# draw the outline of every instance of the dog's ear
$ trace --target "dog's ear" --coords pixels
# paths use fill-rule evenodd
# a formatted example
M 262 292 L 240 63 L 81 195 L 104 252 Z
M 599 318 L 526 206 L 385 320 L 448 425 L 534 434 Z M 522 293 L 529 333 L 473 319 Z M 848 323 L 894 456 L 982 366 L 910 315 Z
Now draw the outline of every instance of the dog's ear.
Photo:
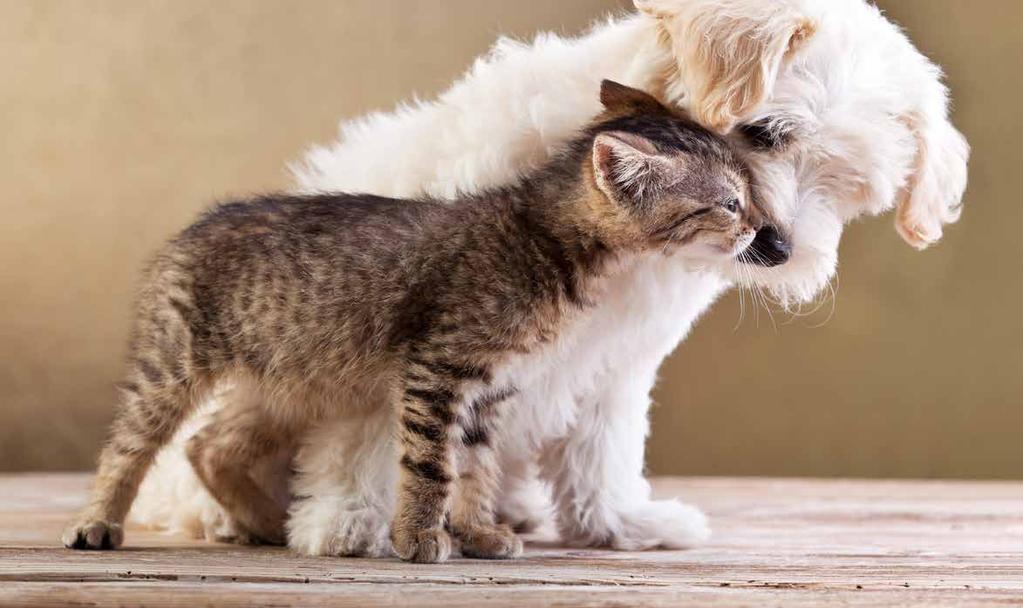
M 967 180 L 967 164 L 970 148 L 963 135 L 954 128 L 942 111 L 930 116 L 924 113 L 917 113 L 905 119 L 917 142 L 917 150 L 913 171 L 898 199 L 896 213 L 896 230 L 905 241 L 918 249 L 923 249 L 940 239 L 943 233 L 942 225 L 958 221 L 961 211 L 961 203 Z
M 778 75 L 786 63 L 815 32 L 816 24 L 786 0 L 633 0 L 638 10 L 657 19 L 670 39 L 681 81 L 674 84 L 683 88 L 678 95 L 670 94 L 671 98 L 686 96 L 690 101 L 689 106 L 699 123 L 725 133 L 769 96 Z
M 667 173 L 675 168 L 657 149 L 652 142 L 641 136 L 632 133 L 617 131 L 599 133 L 594 140 L 592 155 L 593 159 L 594 177 L 598 188 L 611 200 L 617 202 L 640 199 L 650 190 L 667 177 Z
M 669 113 L 668 109 L 653 96 L 641 90 L 623 85 L 608 79 L 601 81 L 600 100 L 606 111 L 613 113 Z

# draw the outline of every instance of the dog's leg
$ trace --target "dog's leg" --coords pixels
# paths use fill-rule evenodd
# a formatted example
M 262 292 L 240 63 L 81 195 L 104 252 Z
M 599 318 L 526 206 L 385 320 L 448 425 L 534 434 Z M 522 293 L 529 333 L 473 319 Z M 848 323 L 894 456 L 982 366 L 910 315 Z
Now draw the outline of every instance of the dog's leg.
M 521 446 L 513 442 L 511 445 L 502 444 L 499 449 L 501 480 L 496 505 L 498 521 L 510 525 L 516 532 L 525 533 L 534 532 L 546 523 L 551 517 L 550 491 L 539 478 L 539 474 L 533 449 L 528 446 Z M 505 438 L 512 441 L 516 438 Z
M 288 544 L 293 550 L 306 555 L 355 556 L 384 557 L 393 554 L 388 531 L 394 510 L 399 457 L 394 439 L 396 421 L 393 409 L 381 401 L 380 405 L 361 408 L 364 413 L 329 421 L 317 426 L 308 433 L 294 461 L 295 474 L 292 487 L 295 498 L 289 513 L 288 528 Z
M 652 500 L 650 486 L 643 474 L 645 441 L 648 434 L 649 391 L 653 381 L 655 368 L 648 371 L 649 383 L 637 383 L 636 379 L 643 370 L 630 369 L 628 375 L 612 379 L 591 403 L 581 404 L 576 426 L 571 433 L 545 449 L 541 461 L 543 475 L 552 482 L 558 527 L 563 539 L 572 544 L 609 547 L 621 550 L 641 550 L 653 548 L 687 548 L 706 540 L 710 534 L 706 518 L 698 509 L 675 500 Z

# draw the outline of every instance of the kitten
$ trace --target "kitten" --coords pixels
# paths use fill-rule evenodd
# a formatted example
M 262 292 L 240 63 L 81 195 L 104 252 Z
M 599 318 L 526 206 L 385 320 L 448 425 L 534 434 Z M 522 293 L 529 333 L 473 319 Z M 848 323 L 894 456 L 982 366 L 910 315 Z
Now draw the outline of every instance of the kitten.
M 706 260 L 730 260 L 746 250 L 762 221 L 751 201 L 747 172 L 720 139 L 641 92 L 606 80 L 600 89 L 605 112 L 546 167 L 512 186 L 448 202 L 395 200 L 366 195 L 271 196 L 217 206 L 171 241 L 149 266 L 138 304 L 129 372 L 109 442 L 102 453 L 91 503 L 62 539 L 68 548 L 114 548 L 123 542 L 122 523 L 148 466 L 188 413 L 221 378 L 237 384 L 230 405 L 190 441 L 187 452 L 201 480 L 247 534 L 263 542 L 282 543 L 285 512 L 253 483 L 246 470 L 256 458 L 288 446 L 313 422 L 334 415 L 358 416 L 360 408 L 398 407 L 402 471 L 397 507 L 391 531 L 394 549 L 403 560 L 441 562 L 451 551 L 450 530 L 466 556 L 498 558 L 517 556 L 523 547 L 510 528 L 496 524 L 492 504 L 498 473 L 491 443 L 500 424 L 501 402 L 515 393 L 515 365 L 556 341 L 601 295 L 605 278 L 643 256 L 681 254 Z

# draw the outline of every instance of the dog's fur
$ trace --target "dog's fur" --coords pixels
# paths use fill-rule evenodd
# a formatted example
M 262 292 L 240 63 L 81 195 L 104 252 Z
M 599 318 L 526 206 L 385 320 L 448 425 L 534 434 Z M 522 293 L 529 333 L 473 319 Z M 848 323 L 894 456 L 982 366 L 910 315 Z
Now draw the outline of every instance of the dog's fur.
M 541 164 L 598 110 L 595 92 L 604 77 L 649 90 L 669 102 L 686 108 L 703 123 L 733 135 L 752 169 L 759 200 L 795 244 L 789 263 L 756 271 L 745 278 L 771 290 L 786 306 L 812 299 L 833 276 L 842 224 L 856 217 L 896 209 L 896 228 L 905 241 L 920 249 L 941 238 L 943 224 L 957 220 L 966 179 L 967 143 L 948 121 L 947 96 L 939 68 L 922 56 L 899 29 L 863 0 L 635 0 L 640 14 L 606 22 L 576 40 L 544 33 L 529 45 L 503 40 L 437 101 L 406 106 L 343 125 L 337 143 L 311 150 L 294 170 L 302 191 L 349 190 L 396 196 L 425 194 L 444 197 L 510 182 L 523 169 Z M 729 266 L 695 271 L 661 260 L 653 260 L 625 275 L 589 322 L 539 363 L 513 403 L 500 506 L 507 518 L 523 523 L 545 519 L 548 483 L 560 532 L 567 541 L 626 549 L 690 546 L 708 537 L 707 521 L 699 511 L 674 500 L 653 501 L 642 470 L 650 393 L 660 361 L 682 340 L 697 317 L 738 278 Z M 385 440 L 396 428 L 390 413 L 381 411 L 363 420 L 325 424 L 309 435 L 295 462 L 289 543 L 306 554 L 388 553 L 387 524 L 394 504 L 395 450 Z M 146 483 L 135 514 L 140 521 L 223 535 L 222 521 L 193 478 L 179 448 L 165 455 Z M 279 492 L 288 471 L 279 469 L 261 479 Z

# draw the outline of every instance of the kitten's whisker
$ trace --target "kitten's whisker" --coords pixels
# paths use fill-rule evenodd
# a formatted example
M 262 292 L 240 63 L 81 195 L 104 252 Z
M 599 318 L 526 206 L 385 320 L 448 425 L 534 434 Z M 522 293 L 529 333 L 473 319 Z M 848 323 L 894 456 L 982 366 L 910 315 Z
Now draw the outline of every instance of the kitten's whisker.
M 737 331 L 741 325 L 745 315 L 745 296 L 744 292 L 746 288 L 746 283 L 744 274 L 745 256 L 745 250 L 733 259 L 738 281 L 738 286 L 740 309 L 737 321 L 733 328 L 733 332 Z
M 754 270 L 748 263 L 743 270 L 748 282 L 751 298 L 754 305 L 757 326 L 759 327 L 759 311 L 762 306 L 771 321 L 773 329 L 777 332 L 777 323 L 774 317 L 771 307 L 772 303 L 777 304 L 777 302 L 766 293 L 763 288 L 754 278 Z M 762 264 L 767 261 L 760 253 L 750 248 L 746 248 L 739 256 L 743 261 Z
M 749 278 L 750 294 L 754 307 L 756 324 L 759 328 L 759 311 L 762 304 L 758 296 L 760 292 L 759 286 L 755 280 L 754 275 L 754 269 L 747 265 L 746 272 Z M 746 248 L 749 253 L 749 258 L 752 263 L 763 262 L 762 256 L 756 251 L 750 248 Z

